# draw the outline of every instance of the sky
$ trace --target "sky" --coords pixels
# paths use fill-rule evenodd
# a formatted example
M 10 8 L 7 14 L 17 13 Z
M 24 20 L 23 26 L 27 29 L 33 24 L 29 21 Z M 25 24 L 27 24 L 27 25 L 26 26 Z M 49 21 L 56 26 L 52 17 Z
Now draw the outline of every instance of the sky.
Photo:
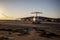
M 14 18 L 20 18 L 24 17 L 35 16 L 35 14 L 30 14 L 33 12 L 42 12 L 42 14 L 38 14 L 38 16 L 41 16 L 55 18 L 60 18 L 60 0 L 0 0 L 0 19 Z M 7 18 L 7 16 L 8 16 L 8 17 Z

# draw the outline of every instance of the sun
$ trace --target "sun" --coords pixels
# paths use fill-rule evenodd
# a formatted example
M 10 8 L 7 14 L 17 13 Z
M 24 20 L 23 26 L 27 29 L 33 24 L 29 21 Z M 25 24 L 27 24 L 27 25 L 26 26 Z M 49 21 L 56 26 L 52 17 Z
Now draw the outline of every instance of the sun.
M 0 7 L 0 20 L 14 20 L 16 18 L 13 17 L 9 17 L 11 16 L 6 15 L 6 9 L 5 11 L 3 7 Z
M 5 18 L 0 12 L 0 19 L 5 19 Z
M 3 17 L 5 16 L 1 14 L 5 12 L 4 11 L 2 7 L 0 7 L 0 19 L 5 19 L 7 17 Z
M 0 20 L 4 20 L 9 18 L 7 16 L 6 18 L 4 7 L 0 7 Z
M 4 20 L 11 19 L 5 15 L 6 11 L 5 9 L 4 11 L 5 8 L 1 6 L 0 7 L 0 20 Z
M 1 13 L 0 14 L 0 20 L 14 20 L 16 18 L 8 16 L 4 15 Z
M 4 15 L 6 11 L 5 9 L 7 9 L 2 5 L 0 5 L 0 20 L 4 19 L 3 20 L 8 18 L 4 16 Z

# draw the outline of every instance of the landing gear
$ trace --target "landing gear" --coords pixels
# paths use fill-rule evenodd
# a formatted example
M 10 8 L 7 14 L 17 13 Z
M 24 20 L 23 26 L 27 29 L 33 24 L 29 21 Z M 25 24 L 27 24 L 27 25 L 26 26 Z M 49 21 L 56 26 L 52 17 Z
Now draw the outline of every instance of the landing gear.
M 40 24 L 40 22 L 32 22 L 32 24 Z

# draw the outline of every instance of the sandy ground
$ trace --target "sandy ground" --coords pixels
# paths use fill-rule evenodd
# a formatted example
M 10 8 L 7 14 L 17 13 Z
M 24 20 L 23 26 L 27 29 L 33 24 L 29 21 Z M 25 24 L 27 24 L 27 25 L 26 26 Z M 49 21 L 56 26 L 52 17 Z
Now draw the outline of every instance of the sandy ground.
M 21 24 L 21 23 L 7 23 L 7 22 L 6 23 L 2 23 L 0 22 L 0 29 L 12 29 L 12 30 L 21 29 L 21 28 L 28 28 L 29 30 L 28 32 L 29 32 L 29 35 L 25 35 L 24 36 L 22 35 L 22 36 L 17 35 L 19 34 L 19 32 L 15 32 L 10 34 L 10 35 L 8 31 L 4 31 L 2 30 L 0 31 L 0 39 L 3 40 L 3 39 L 1 39 L 2 37 L 9 38 L 9 40 L 60 40 L 60 24 L 57 23 L 52 24 L 50 23 L 50 24 L 47 23 L 47 24 L 44 23 L 44 24 Z M 50 37 L 50 35 L 45 36 L 41 34 L 42 36 L 39 36 L 40 33 L 37 33 L 37 31 L 34 28 L 37 28 L 41 30 L 48 32 L 50 34 L 50 33 L 53 33 L 53 35 Z M 59 37 L 56 37 L 56 35 L 59 35 Z M 55 35 L 54 34 L 55 34 Z M 49 36 L 49 37 L 48 37 Z

